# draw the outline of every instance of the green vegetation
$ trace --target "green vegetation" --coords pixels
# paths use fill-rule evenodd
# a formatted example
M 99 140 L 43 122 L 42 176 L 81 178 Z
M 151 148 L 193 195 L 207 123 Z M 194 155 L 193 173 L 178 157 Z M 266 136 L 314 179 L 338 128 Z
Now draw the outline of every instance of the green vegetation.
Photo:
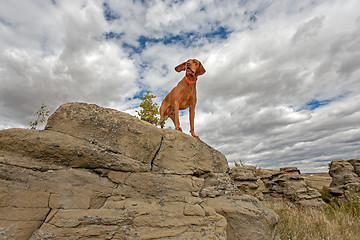
M 143 100 L 140 105 L 142 109 L 139 111 L 135 111 L 138 113 L 138 117 L 142 120 L 143 120 L 155 125 L 159 125 L 163 127 L 166 120 L 161 121 L 159 116 L 159 112 L 158 105 L 151 100 L 157 96 L 150 94 L 148 91 L 145 96 L 141 96 L 140 99 Z

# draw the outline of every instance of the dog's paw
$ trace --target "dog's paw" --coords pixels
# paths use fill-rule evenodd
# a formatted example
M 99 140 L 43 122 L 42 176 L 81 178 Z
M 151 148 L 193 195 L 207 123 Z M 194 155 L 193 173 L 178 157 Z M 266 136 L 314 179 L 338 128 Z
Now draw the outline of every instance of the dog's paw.
M 181 127 L 179 127 L 177 128 L 175 129 L 179 131 L 182 132 L 182 128 Z
M 199 136 L 198 136 L 194 134 L 192 134 L 193 137 L 199 139 L 200 140 Z

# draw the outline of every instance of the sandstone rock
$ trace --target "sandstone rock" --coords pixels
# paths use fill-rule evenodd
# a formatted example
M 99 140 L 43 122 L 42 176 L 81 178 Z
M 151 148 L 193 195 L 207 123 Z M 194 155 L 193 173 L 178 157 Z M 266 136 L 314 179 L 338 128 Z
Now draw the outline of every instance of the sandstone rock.
M 263 194 L 258 190 L 260 185 L 261 185 L 261 180 L 257 177 L 256 172 L 256 167 L 252 166 L 237 166 L 239 167 L 234 167 L 230 169 L 229 173 L 231 177 L 234 181 L 240 192 L 254 196 L 260 200 L 263 200 Z
M 333 160 L 329 165 L 329 173 L 332 178 L 332 181 L 329 188 L 329 192 L 333 195 L 342 198 L 344 197 L 344 191 L 348 189 L 352 188 L 358 191 L 360 190 L 360 177 L 356 174 L 355 165 L 358 169 L 359 159 L 353 159 L 351 160 Z
M 256 167 L 250 166 L 243 166 L 241 167 L 235 167 L 231 169 L 229 173 L 232 179 L 234 179 L 236 185 L 241 192 L 251 195 L 261 200 L 273 201 L 282 200 L 289 201 L 304 207 L 322 207 L 326 204 L 321 200 L 321 194 L 315 189 L 309 188 L 306 184 L 304 180 L 300 175 L 300 171 L 295 167 L 290 167 L 280 168 L 280 171 L 271 173 L 260 179 L 256 175 Z M 262 189 L 258 188 L 262 185 Z
M 348 160 L 352 165 L 354 168 L 356 174 L 360 177 L 360 158 L 354 158 L 356 159 L 352 159 Z
M 30 157 L 38 161 L 53 164 L 57 164 L 62 166 L 88 168 L 99 168 L 126 171 L 145 171 L 149 170 L 151 166 L 150 163 L 145 163 L 133 159 L 122 154 L 106 150 L 103 148 L 84 140 L 61 133 L 50 131 L 41 131 L 26 129 L 9 129 L 0 131 L 0 137 L 3 141 L 0 144 L 1 149 L 21 154 L 21 155 Z
M 164 134 L 160 149 L 153 162 L 153 171 L 161 173 L 175 173 L 195 175 L 199 175 L 210 172 L 221 173 L 228 171 L 229 167 L 226 159 L 224 155 L 209 146 L 203 142 L 188 135 L 177 131 L 167 129 L 162 131 Z
M 257 167 L 251 166 L 243 166 L 241 167 L 234 167 L 230 169 L 229 173 L 232 178 L 232 179 L 240 181 L 257 181 L 256 168 Z
M 131 161 L 130 165 L 136 162 L 139 167 L 136 171 L 148 171 L 151 167 L 151 163 L 160 147 L 162 137 L 162 133 L 159 129 L 152 125 L 128 114 L 111 109 L 103 108 L 93 104 L 78 103 L 63 104 L 59 108 L 49 119 L 45 129 L 62 133 L 85 141 L 107 153 L 116 154 L 123 161 Z
M 304 180 L 300 175 L 300 171 L 295 167 L 287 167 L 285 168 L 281 168 L 278 173 L 274 173 L 270 176 L 261 178 L 265 185 L 266 190 L 263 192 L 265 200 L 275 201 L 280 199 L 294 203 L 304 207 L 310 207 L 319 208 L 324 207 L 325 204 L 321 198 L 321 194 L 315 189 L 313 189 L 307 186 Z
M 274 232 L 270 231 L 269 230 L 275 227 L 275 223 L 278 221 L 278 217 L 267 211 L 263 211 L 259 208 L 260 204 L 259 200 L 254 197 L 246 195 L 230 198 L 223 196 L 216 198 L 209 198 L 205 200 L 211 208 L 212 206 L 217 212 L 226 217 L 227 221 L 226 231 L 229 239 L 274 239 Z M 258 229 L 258 231 L 238 231 L 238 229 L 244 229 L 258 224 L 259 219 L 267 219 L 264 228 Z M 235 198 L 238 201 L 234 201 Z
M 226 158 L 219 152 L 195 138 L 174 130 L 161 130 L 126 114 L 114 110 L 81 103 L 62 105 L 51 117 L 45 131 L 18 129 L 0 130 L 0 237 L 7 239 L 195 239 L 273 239 L 278 218 L 274 212 L 266 208 L 255 198 L 240 194 L 229 175 Z
M 202 174 L 208 172 L 224 172 L 228 170 L 228 165 L 224 155 L 200 141 L 178 131 L 166 130 L 163 131 L 150 124 L 130 115 L 111 109 L 102 108 L 92 104 L 76 103 L 71 104 L 64 104 L 49 118 L 46 129 L 66 134 L 87 142 L 97 149 L 102 159 L 105 154 L 111 159 L 117 157 L 116 161 L 109 163 L 105 168 L 132 172 L 137 171 L 148 171 L 154 167 L 153 171 L 167 173 L 194 174 Z M 78 153 L 83 158 L 87 158 L 86 149 L 80 149 Z M 121 166 L 111 166 L 116 163 Z M 97 166 L 100 168 L 105 166 Z
M 235 185 L 234 185 L 232 180 L 228 174 L 220 173 L 211 173 L 213 174 L 208 174 L 204 176 L 204 185 L 203 183 L 202 188 L 200 191 L 200 196 L 203 197 L 208 197 L 213 198 L 219 196 L 223 196 L 236 195 L 239 193 L 238 190 Z

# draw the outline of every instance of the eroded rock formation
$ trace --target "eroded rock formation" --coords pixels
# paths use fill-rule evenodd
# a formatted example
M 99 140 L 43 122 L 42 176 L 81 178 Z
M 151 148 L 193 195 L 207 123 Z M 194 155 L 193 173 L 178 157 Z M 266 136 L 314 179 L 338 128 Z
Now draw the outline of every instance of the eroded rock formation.
M 304 207 L 311 207 L 320 208 L 324 206 L 325 204 L 321 197 L 321 194 L 315 189 L 311 188 L 307 186 L 304 180 L 300 175 L 300 171 L 295 167 L 288 167 L 284 168 L 281 168 L 279 172 L 275 173 L 270 176 L 261 178 L 265 185 L 266 189 L 263 193 L 266 200 L 271 200 L 282 199 Z
M 321 194 L 315 189 L 308 187 L 305 181 L 300 175 L 300 171 L 295 167 L 290 167 L 282 168 L 274 173 L 268 175 L 260 178 L 256 174 L 256 167 L 250 166 L 241 166 L 239 167 L 235 167 L 230 170 L 230 175 L 234 180 L 237 187 L 243 193 L 249 194 L 256 197 L 260 200 L 273 201 L 286 201 L 305 207 L 314 207 L 316 208 L 323 207 L 325 204 L 321 198 Z M 259 186 L 263 185 L 263 187 Z
M 329 165 L 329 173 L 332 178 L 332 181 L 329 188 L 329 192 L 333 195 L 337 197 L 343 198 L 345 190 L 351 190 L 355 191 L 360 192 L 360 157 L 355 159 L 345 160 L 333 160 Z
M 176 239 L 273 239 L 278 218 L 274 212 L 266 208 L 254 197 L 240 194 L 228 173 L 228 165 L 224 155 L 199 140 L 175 130 L 162 130 L 122 112 L 82 103 L 63 104 L 50 118 L 44 131 L 21 129 L 0 130 L 0 237 L 6 239 Z
M 234 181 L 236 186 L 237 186 L 241 193 L 244 193 L 255 197 L 259 199 L 260 200 L 264 200 L 262 192 L 259 189 L 260 185 L 264 185 L 260 179 L 256 174 L 256 167 L 252 166 L 237 166 L 239 167 L 234 167 L 230 169 L 229 173 L 231 177 Z

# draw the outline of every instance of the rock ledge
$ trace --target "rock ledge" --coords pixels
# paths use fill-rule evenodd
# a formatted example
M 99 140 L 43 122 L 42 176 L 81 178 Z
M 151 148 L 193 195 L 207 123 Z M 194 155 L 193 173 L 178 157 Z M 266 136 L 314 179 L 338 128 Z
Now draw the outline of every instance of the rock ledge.
M 229 169 L 225 156 L 205 143 L 185 134 L 172 130 L 162 130 L 129 115 L 118 111 L 84 103 L 63 104 L 50 118 L 44 131 L 21 129 L 0 130 L 0 237 L 7 239 L 173 239 L 273 239 L 278 221 L 278 216 L 272 211 L 266 208 L 254 197 L 241 194 L 228 174 Z

